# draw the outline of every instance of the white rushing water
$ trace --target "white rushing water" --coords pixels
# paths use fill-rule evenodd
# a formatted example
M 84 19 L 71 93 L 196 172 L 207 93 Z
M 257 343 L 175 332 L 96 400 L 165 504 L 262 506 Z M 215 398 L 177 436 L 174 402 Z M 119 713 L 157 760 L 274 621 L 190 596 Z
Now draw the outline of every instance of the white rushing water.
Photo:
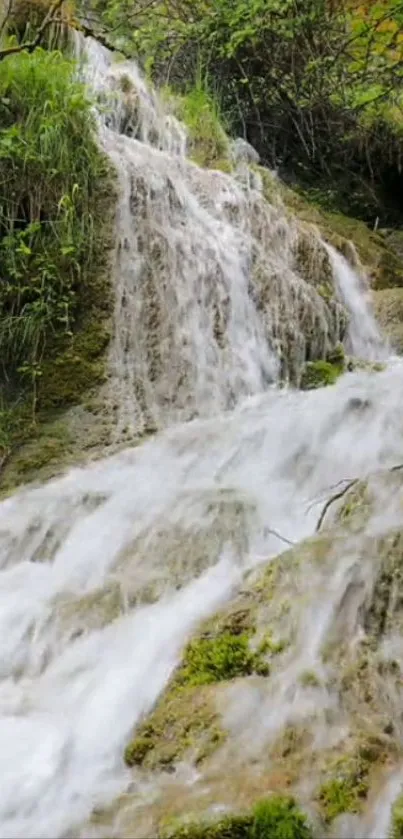
M 243 571 L 313 533 L 325 498 L 337 482 L 403 461 L 403 376 L 398 363 L 375 376 L 365 373 L 345 375 L 334 387 L 308 393 L 272 388 L 280 364 L 275 343 L 287 340 L 300 360 L 307 351 L 300 315 L 331 344 L 339 337 L 321 297 L 296 271 L 293 253 L 296 231 L 277 207 L 264 206 L 259 192 L 223 174 L 202 171 L 185 160 L 185 132 L 147 90 L 133 65 L 111 68 L 107 53 L 90 41 L 87 75 L 98 92 L 106 93 L 123 73 L 131 77 L 136 99 L 131 138 L 118 133 L 128 113 L 117 104 L 102 130 L 102 143 L 116 165 L 122 183 L 117 223 L 118 244 L 115 268 L 117 292 L 116 335 L 111 355 L 112 389 L 119 406 L 119 424 L 170 426 L 147 443 L 38 487 L 25 490 L 0 503 L 0 778 L 0 837 L 55 838 L 79 828 L 95 807 L 108 804 L 127 784 L 129 776 L 121 755 L 134 724 L 151 706 L 163 688 L 195 623 L 231 595 Z M 354 340 L 372 343 L 368 322 L 358 316 L 363 304 L 357 290 L 349 294 L 345 264 L 333 266 L 343 274 L 339 287 L 353 314 Z M 264 309 L 255 298 L 251 276 L 253 263 L 269 269 L 270 304 Z M 325 624 L 332 605 L 331 596 L 321 615 Z M 199 417 L 188 423 L 172 424 L 195 413 Z M 314 614 L 306 633 L 314 641 Z M 315 239 L 322 263 L 326 249 Z
M 370 302 L 368 284 L 349 263 L 346 258 L 332 247 L 328 245 L 327 249 L 330 257 L 337 289 L 341 298 L 345 303 L 350 314 L 350 321 L 348 334 L 349 344 L 348 349 L 357 357 L 370 360 L 379 360 L 388 358 L 388 349 L 375 320 Z

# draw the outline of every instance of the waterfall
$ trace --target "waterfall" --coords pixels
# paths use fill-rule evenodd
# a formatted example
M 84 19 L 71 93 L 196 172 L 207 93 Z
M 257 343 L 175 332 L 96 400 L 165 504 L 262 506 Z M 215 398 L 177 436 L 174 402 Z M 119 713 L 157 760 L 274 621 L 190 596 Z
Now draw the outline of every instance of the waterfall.
M 288 213 L 280 200 L 269 204 L 264 198 L 260 176 L 248 169 L 238 148 L 234 175 L 198 167 L 186 155 L 188 143 L 186 130 L 145 84 L 134 62 L 114 62 L 109 52 L 92 39 L 77 38 L 76 53 L 81 58 L 83 75 L 99 98 L 100 139 L 119 176 L 117 243 L 113 269 L 116 290 L 115 335 L 110 354 L 110 401 L 118 406 L 116 434 L 160 428 L 197 416 L 206 417 L 234 407 L 246 397 L 262 393 L 281 377 L 297 383 L 304 361 L 323 356 L 342 338 L 346 320 L 344 303 L 323 296 L 323 285 L 332 272 L 326 247 L 315 229 L 301 226 Z
M 343 310 L 341 303 L 331 307 L 297 267 L 296 251 L 301 231 L 280 206 L 266 203 L 258 186 L 219 172 L 203 171 L 186 158 L 186 132 L 147 88 L 133 64 L 113 64 L 108 53 L 91 40 L 86 44 L 86 79 L 109 106 L 100 119 L 100 141 L 117 168 L 120 188 L 114 273 L 116 288 L 115 334 L 110 357 L 111 373 L 110 394 L 119 406 L 118 427 L 163 429 L 147 442 L 35 488 L 26 488 L 0 503 L 0 775 L 0 837 L 31 839 L 77 836 L 94 809 L 111 803 L 134 781 L 121 756 L 133 726 L 150 709 L 166 683 L 194 626 L 237 591 L 244 572 L 314 533 L 323 501 L 336 483 L 403 461 L 402 413 L 403 381 L 399 364 L 378 374 L 354 373 L 342 377 L 334 387 L 306 393 L 274 386 L 286 352 L 297 369 L 313 350 L 324 350 L 339 340 Z M 347 292 L 346 266 L 330 252 L 341 293 L 360 329 L 359 291 Z M 346 574 L 336 571 L 333 589 L 322 594 L 321 627 L 327 627 Z M 316 233 L 309 230 L 310 247 L 318 254 L 319 273 L 328 265 L 326 248 Z M 305 618 L 310 653 L 315 654 L 315 613 Z M 122 76 L 129 77 L 131 103 L 121 99 Z M 360 341 L 373 341 L 367 322 Z
M 338 291 L 350 314 L 350 319 L 348 339 L 348 348 L 354 356 L 372 361 L 386 359 L 389 354 L 388 348 L 380 333 L 368 298 L 369 290 L 365 280 L 359 276 L 356 270 L 352 267 L 344 256 L 328 244 L 327 248 L 333 268 L 333 274 Z

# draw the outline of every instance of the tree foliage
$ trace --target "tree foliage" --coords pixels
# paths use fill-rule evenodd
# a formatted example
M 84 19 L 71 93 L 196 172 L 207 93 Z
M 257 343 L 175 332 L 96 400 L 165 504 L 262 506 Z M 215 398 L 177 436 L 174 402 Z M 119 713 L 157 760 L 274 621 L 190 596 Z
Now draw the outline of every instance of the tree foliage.
M 222 107 L 234 130 L 242 134 L 257 147 L 265 163 L 278 168 L 308 185 L 316 184 L 320 178 L 329 195 L 336 184 L 338 206 L 372 222 L 382 213 L 384 223 L 402 218 L 399 203 L 403 125 L 401 88 L 403 68 L 403 0 L 378 0 L 364 3 L 357 0 L 118 0 L 91 0 L 91 10 L 119 45 L 139 56 L 146 68 L 158 82 L 169 83 L 183 90 L 194 78 L 201 63 L 219 88 Z

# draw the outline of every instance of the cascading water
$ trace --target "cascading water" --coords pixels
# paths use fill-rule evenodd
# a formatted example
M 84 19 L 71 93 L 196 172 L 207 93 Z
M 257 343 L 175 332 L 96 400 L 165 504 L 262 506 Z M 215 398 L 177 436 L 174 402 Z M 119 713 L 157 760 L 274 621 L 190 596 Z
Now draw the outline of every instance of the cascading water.
M 337 341 L 339 310 L 335 306 L 332 319 L 321 295 L 297 273 L 294 250 L 297 232 L 280 209 L 266 205 L 259 191 L 220 173 L 202 171 L 184 158 L 185 133 L 177 122 L 166 118 L 131 64 L 112 67 L 108 54 L 91 41 L 87 47 L 87 77 L 97 92 L 116 91 L 124 74 L 134 83 L 131 138 L 118 133 L 129 111 L 115 109 L 100 127 L 102 144 L 115 164 L 121 181 L 116 262 L 116 334 L 111 355 L 111 390 L 119 407 L 119 427 L 169 426 L 196 413 L 200 418 L 165 429 L 139 448 L 126 451 L 37 488 L 25 490 L 0 503 L 0 747 L 0 834 L 3 838 L 76 836 L 94 808 L 108 805 L 132 779 L 122 762 L 123 749 L 133 725 L 152 705 L 166 683 L 195 624 L 219 606 L 237 586 L 244 571 L 313 533 L 321 507 L 310 502 L 326 496 L 337 482 L 403 461 L 403 379 L 398 365 L 374 376 L 366 373 L 346 375 L 334 387 L 308 393 L 271 388 L 278 366 L 277 348 L 286 346 L 299 364 L 309 349 L 302 321 L 320 329 L 324 345 Z M 336 575 L 328 603 L 323 605 L 322 624 L 327 627 L 345 572 Z M 311 655 L 316 656 L 315 614 L 306 615 Z
M 358 273 L 349 263 L 346 258 L 332 247 L 327 245 L 337 289 L 350 314 L 349 335 L 348 335 L 350 347 L 352 354 L 363 359 L 376 360 L 387 359 L 389 352 L 386 343 L 382 337 L 373 314 L 368 296 L 368 287 L 364 279 L 359 277 Z
M 330 301 L 322 291 L 332 274 L 328 251 L 316 231 L 289 218 L 281 201 L 271 204 L 264 200 L 260 176 L 247 168 L 238 148 L 236 176 L 199 168 L 186 157 L 187 138 L 185 130 L 145 85 L 133 62 L 113 63 L 110 54 L 92 39 L 77 40 L 76 53 L 84 57 L 83 74 L 96 92 L 103 107 L 100 116 L 100 139 L 119 176 L 120 194 L 117 218 L 117 245 L 114 268 L 116 288 L 115 337 L 110 356 L 111 380 L 109 399 L 117 405 L 117 436 L 154 429 L 196 416 L 211 416 L 236 405 L 246 396 L 260 393 L 277 379 L 280 369 L 284 378 L 298 381 L 304 361 L 324 355 L 338 343 L 345 329 L 345 309 L 334 294 Z

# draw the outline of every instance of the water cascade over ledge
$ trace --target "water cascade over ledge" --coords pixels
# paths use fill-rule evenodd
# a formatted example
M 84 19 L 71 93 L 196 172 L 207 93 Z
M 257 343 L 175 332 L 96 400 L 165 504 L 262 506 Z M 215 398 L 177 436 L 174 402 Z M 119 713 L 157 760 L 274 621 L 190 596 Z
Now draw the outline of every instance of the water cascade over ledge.
M 337 484 L 403 463 L 403 375 L 399 360 L 387 364 L 383 373 L 346 373 L 334 386 L 307 393 L 275 386 L 280 373 L 296 382 L 304 362 L 334 347 L 347 332 L 352 351 L 362 358 L 385 360 L 387 353 L 357 273 L 311 229 L 304 229 L 286 215 L 281 204 L 270 204 L 263 198 L 260 176 L 241 163 L 235 176 L 200 168 L 186 158 L 186 131 L 147 88 L 133 64 L 117 63 L 93 40 L 78 45 L 88 60 L 83 72 L 95 91 L 109 104 L 100 117 L 100 141 L 117 169 L 120 187 L 114 267 L 116 309 L 107 398 L 118 406 L 117 432 L 157 429 L 158 433 L 147 442 L 35 488 L 26 488 L 0 504 L 0 778 L 0 837 L 31 839 L 89 835 L 86 823 L 94 809 L 105 807 L 126 790 L 134 778 L 123 762 L 123 750 L 134 725 L 149 711 L 167 682 L 195 625 L 234 595 L 245 573 L 313 534 L 324 503 Z M 314 660 L 328 628 L 349 584 L 350 556 L 322 595 L 321 614 L 306 612 L 304 637 Z M 308 280 L 299 256 L 302 242 L 314 257 Z M 386 509 L 377 519 L 377 533 L 387 529 L 397 510 Z M 325 278 L 335 284 L 337 299 L 328 302 L 319 289 Z M 268 705 L 267 728 L 284 724 Z M 283 685 L 291 686 L 298 670 L 288 667 Z M 122 95 L 122 76 L 130 79 L 129 93 Z

